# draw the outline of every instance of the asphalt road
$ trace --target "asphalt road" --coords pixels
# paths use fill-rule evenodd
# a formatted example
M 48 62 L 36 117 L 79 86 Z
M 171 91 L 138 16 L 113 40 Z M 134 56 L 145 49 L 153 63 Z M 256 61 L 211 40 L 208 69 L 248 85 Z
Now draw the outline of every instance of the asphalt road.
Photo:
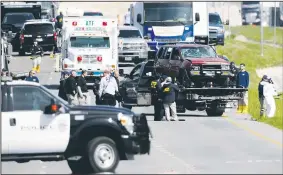
M 142 173 L 147 174 L 151 173 L 168 174 L 216 173 L 253 173 L 257 174 L 272 173 L 278 173 L 282 174 L 282 131 L 276 129 L 264 124 L 248 120 L 249 116 L 244 116 L 236 115 L 232 110 L 224 115 L 229 117 L 206 117 L 203 112 L 189 112 L 181 116 L 186 121 L 170 122 L 153 122 L 153 115 L 147 117 L 154 136 L 152 147 L 152 151 L 150 155 L 136 156 L 135 161 L 124 161 L 119 164 L 116 173 L 121 174 L 125 173 L 134 174 Z M 66 162 L 67 161 L 55 162 L 32 161 L 27 163 L 6 162 L 2 163 L 2 174 L 72 174 Z M 41 84 L 59 84 L 60 73 L 54 73 L 54 65 L 55 61 L 45 56 L 42 63 L 42 71 L 38 74 Z M 11 70 L 15 72 L 30 71 L 32 63 L 27 56 L 23 57 L 15 56 L 12 60 L 10 66 Z M 134 111 L 139 113 L 144 112 L 149 113 L 153 113 L 153 109 L 150 107 L 146 108 L 133 108 Z M 126 71 L 131 70 L 128 67 Z M 51 90 L 57 94 L 57 91 Z

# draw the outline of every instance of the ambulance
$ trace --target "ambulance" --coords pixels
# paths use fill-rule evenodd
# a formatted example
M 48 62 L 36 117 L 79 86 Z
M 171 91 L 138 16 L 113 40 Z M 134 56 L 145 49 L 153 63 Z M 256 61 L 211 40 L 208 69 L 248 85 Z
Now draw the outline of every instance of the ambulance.
M 98 81 L 103 74 L 104 70 L 107 69 L 118 70 L 118 38 L 119 32 L 117 23 L 117 19 L 113 19 L 101 17 L 68 17 L 64 18 L 64 26 L 62 30 L 62 48 L 61 52 L 62 56 L 62 72 L 75 70 L 78 76 L 81 75 L 81 70 L 87 70 L 87 76 L 86 78 L 88 85 L 94 85 L 92 84 Z

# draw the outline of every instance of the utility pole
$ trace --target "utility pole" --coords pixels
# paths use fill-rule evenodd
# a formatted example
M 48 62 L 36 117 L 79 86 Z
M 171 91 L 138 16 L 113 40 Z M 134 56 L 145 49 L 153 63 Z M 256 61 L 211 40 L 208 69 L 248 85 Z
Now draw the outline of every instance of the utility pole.
M 260 23 L 261 27 L 261 56 L 265 55 L 263 53 L 263 2 L 260 2 L 260 11 L 261 9 L 260 15 L 261 25 Z
M 277 15 L 277 13 L 276 2 L 273 3 L 275 3 L 274 6 L 274 43 L 275 45 L 277 40 L 276 39 L 276 29 L 277 23 L 276 25 L 277 19 L 276 21 Z

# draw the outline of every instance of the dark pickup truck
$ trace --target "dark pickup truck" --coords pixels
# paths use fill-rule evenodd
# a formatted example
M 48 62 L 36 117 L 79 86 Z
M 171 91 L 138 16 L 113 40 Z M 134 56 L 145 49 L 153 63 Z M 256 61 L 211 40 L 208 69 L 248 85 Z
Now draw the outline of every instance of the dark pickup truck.
M 241 93 L 248 90 L 247 89 L 241 88 L 231 88 L 233 87 L 225 88 L 210 87 L 196 88 L 185 88 L 182 86 L 180 86 L 181 90 L 178 94 L 177 101 L 176 99 L 178 113 L 185 113 L 186 109 L 192 111 L 197 110 L 201 111 L 206 110 L 207 116 L 221 116 L 224 112 L 228 102 L 232 102 L 241 98 L 242 98 Z M 151 84 L 152 82 L 157 80 L 160 77 L 156 71 L 155 63 L 154 60 L 148 60 L 147 62 L 143 62 L 135 66 L 132 71 L 128 74 L 123 74 L 123 71 L 120 71 L 120 75 L 124 76 L 124 80 L 120 81 L 120 85 L 119 89 L 123 99 L 122 106 L 130 109 L 134 106 L 149 106 L 154 105 L 154 97 L 156 94 L 152 91 Z

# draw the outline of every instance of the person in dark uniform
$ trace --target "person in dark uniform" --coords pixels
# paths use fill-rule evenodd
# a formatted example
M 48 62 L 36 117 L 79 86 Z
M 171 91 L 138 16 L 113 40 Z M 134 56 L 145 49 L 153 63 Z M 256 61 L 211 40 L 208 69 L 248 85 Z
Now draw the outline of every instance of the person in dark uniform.
M 71 105 L 76 105 L 76 97 L 75 99 L 77 92 L 77 83 L 75 78 L 76 76 L 76 72 L 74 71 L 72 71 L 71 74 L 66 80 L 64 87 L 68 100 L 68 103 Z
M 237 75 L 237 87 L 244 88 L 248 88 L 249 86 L 249 74 L 246 70 L 245 68 L 245 64 L 243 63 L 241 63 L 240 66 L 240 70 L 238 74 Z M 246 92 L 243 92 L 243 99 L 240 99 L 238 103 L 237 113 L 248 113 L 248 91 L 244 91 Z
M 28 75 L 25 79 L 26 81 L 30 81 L 39 83 L 39 79 L 38 78 L 35 74 L 35 71 L 33 70 L 32 69 L 29 73 L 29 77 Z
M 90 101 L 90 96 L 88 92 L 87 82 L 85 78 L 87 74 L 87 71 L 83 70 L 82 73 L 82 74 L 79 78 L 78 76 L 77 85 L 78 99 L 79 105 L 89 105 L 91 100 Z
M 64 72 L 62 77 L 61 77 L 59 89 L 58 96 L 66 101 L 68 101 L 67 94 L 66 94 L 64 86 L 67 78 L 69 77 L 70 73 L 66 71 L 67 72 Z
M 58 29 L 56 28 L 62 29 L 63 25 L 63 15 L 61 11 L 60 14 L 56 17 L 56 21 L 55 28 Z
M 161 94 L 161 87 L 162 89 L 161 83 L 163 83 L 167 77 L 168 76 L 164 75 L 160 77 L 160 78 L 156 80 L 151 82 L 151 86 L 153 97 L 152 102 L 154 105 L 154 121 L 161 121 L 163 119 L 164 115 L 164 110 Z
M 30 58 L 33 62 L 33 66 L 32 70 L 36 71 L 38 74 L 40 71 L 40 67 L 42 58 L 44 54 L 44 52 L 41 46 L 40 47 L 36 41 L 34 41 L 34 43 L 32 47 L 30 53 L 31 51 L 31 56 Z

